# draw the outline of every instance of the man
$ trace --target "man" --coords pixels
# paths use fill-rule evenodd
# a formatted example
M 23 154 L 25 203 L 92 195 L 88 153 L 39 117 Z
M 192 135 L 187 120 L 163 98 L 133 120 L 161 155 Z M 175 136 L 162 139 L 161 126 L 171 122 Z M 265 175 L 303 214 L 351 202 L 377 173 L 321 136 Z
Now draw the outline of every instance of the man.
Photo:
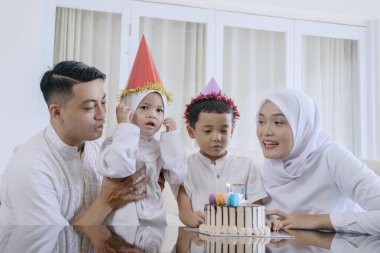
M 123 181 L 110 180 L 106 178 L 102 179 L 95 171 L 97 156 L 102 142 L 100 139 L 105 121 L 105 102 L 106 97 L 103 86 L 106 76 L 97 69 L 75 61 L 63 61 L 45 73 L 41 81 L 40 86 L 50 114 L 50 124 L 41 132 L 16 149 L 4 173 L 1 191 L 0 224 L 33 225 L 66 224 L 96 225 L 101 224 L 112 210 L 117 209 L 129 202 L 143 199 L 147 194 L 133 194 L 137 190 L 147 183 L 148 177 L 143 179 L 136 183 L 136 179 L 145 173 L 139 169 L 135 174 Z

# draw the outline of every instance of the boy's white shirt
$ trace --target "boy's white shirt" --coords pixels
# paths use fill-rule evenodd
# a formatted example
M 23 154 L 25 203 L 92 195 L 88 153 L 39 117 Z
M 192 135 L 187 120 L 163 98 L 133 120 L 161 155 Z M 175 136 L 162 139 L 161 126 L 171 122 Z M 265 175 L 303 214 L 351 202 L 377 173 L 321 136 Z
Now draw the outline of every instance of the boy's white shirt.
M 159 141 L 151 137 L 140 136 L 140 130 L 136 125 L 129 123 L 122 123 L 117 126 L 113 135 L 105 140 L 101 148 L 98 163 L 98 170 L 102 175 L 113 178 L 125 178 L 135 173 L 138 168 L 136 168 L 136 161 L 144 162 L 146 169 L 146 174 L 151 178 L 146 188 L 149 197 L 135 203 L 131 203 L 119 209 L 109 216 L 106 222 L 115 225 L 166 225 L 166 216 L 159 184 L 158 179 L 161 168 L 163 168 L 165 178 L 171 186 L 176 197 L 178 190 L 178 186 L 182 183 L 186 176 L 186 158 L 185 153 L 178 130 L 161 133 Z M 147 148 L 150 152 L 145 152 Z
M 191 155 L 187 158 L 188 172 L 186 179 L 184 182 L 184 187 L 188 196 L 191 200 L 193 211 L 204 211 L 204 205 L 209 203 L 209 194 L 216 193 L 226 192 L 226 184 L 247 184 L 247 200 L 251 203 L 264 198 L 268 196 L 264 189 L 261 179 L 259 169 L 255 167 L 254 163 L 250 158 L 228 154 L 214 162 L 203 155 L 199 152 Z M 219 179 L 217 176 L 219 173 Z

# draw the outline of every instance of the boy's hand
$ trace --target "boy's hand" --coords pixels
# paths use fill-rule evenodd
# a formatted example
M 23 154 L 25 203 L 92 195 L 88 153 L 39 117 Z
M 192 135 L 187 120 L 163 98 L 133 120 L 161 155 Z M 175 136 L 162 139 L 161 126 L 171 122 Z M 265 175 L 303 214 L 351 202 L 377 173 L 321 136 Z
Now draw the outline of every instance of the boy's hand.
M 125 105 L 126 104 L 122 101 L 121 101 L 116 108 L 116 112 L 117 122 L 120 123 L 131 123 L 133 116 L 133 112 L 129 106 Z
M 163 124 L 166 128 L 166 132 L 172 131 L 176 129 L 177 129 L 176 124 L 174 120 L 175 119 L 170 118 L 166 118 L 163 122 Z
M 193 212 L 189 220 L 188 219 L 188 224 L 185 224 L 191 227 L 198 227 L 205 222 L 205 216 L 204 212 L 200 211 L 195 211 L 197 212 Z

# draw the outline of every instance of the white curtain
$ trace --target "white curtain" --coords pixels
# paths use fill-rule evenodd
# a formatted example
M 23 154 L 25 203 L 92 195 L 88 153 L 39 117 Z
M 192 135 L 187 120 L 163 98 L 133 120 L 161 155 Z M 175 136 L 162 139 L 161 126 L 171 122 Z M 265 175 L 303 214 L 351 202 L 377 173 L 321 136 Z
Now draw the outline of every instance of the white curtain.
M 105 84 L 105 88 L 107 95 L 107 116 L 106 127 L 103 136 L 110 135 L 116 124 L 115 109 L 119 92 L 120 47 L 121 29 L 121 14 L 116 14 L 81 10 L 77 9 L 61 8 L 57 8 L 56 17 L 55 33 L 54 52 L 54 64 L 64 60 L 74 60 L 81 61 L 89 65 L 97 68 L 107 75 Z
M 286 86 L 286 42 L 284 33 L 249 29 L 232 27 L 226 27 L 224 31 L 224 37 L 223 88 L 226 94 L 233 98 L 239 110 L 241 117 L 237 122 L 233 138 L 232 137 L 231 148 L 243 149 L 260 150 L 260 146 L 257 140 L 256 131 L 255 117 L 259 104 L 265 95 L 269 92 Z
M 255 115 L 260 101 L 270 91 L 286 87 L 286 33 L 231 27 L 224 27 L 223 81 L 217 80 L 223 88 L 226 94 L 234 99 L 241 113 L 241 118 L 237 123 L 231 146 L 232 148 L 260 150 L 255 131 Z M 360 108 L 358 78 L 358 58 L 357 45 L 355 41 L 309 36 L 304 36 L 302 50 L 303 60 L 303 90 L 312 96 L 321 109 L 323 126 L 332 136 L 335 141 L 344 145 L 361 157 L 360 122 Z M 140 21 L 140 37 L 144 34 L 150 47 L 165 87 L 174 94 L 174 100 L 169 107 L 168 114 L 176 120 L 178 128 L 182 130 L 183 141 L 187 147 L 194 148 L 194 143 L 188 137 L 183 119 L 184 105 L 197 95 L 206 83 L 205 76 L 205 24 L 143 17 Z M 110 134 L 116 124 L 114 109 L 116 107 L 119 91 L 120 34 L 121 16 L 117 14 L 58 8 L 57 12 L 54 62 L 69 59 L 79 60 L 97 67 L 108 75 L 106 85 L 108 101 L 106 135 Z M 375 115 L 378 115 L 380 104 L 379 100 L 375 100 Z M 380 147 L 376 141 L 375 156 L 380 157 Z M 376 129 L 380 129 L 380 118 L 375 118 Z M 379 93 L 379 85 L 375 85 L 376 92 Z M 380 139 L 378 131 L 375 138 Z M 127 80 L 120 80 L 124 85 Z
M 151 50 L 164 86 L 173 94 L 173 101 L 169 106 L 168 115 L 176 120 L 177 126 L 182 131 L 183 141 L 186 147 L 193 148 L 195 144 L 189 138 L 186 129 L 183 115 L 185 108 L 185 104 L 189 103 L 190 99 L 198 94 L 205 84 L 205 28 L 204 24 L 169 20 L 144 17 L 140 19 L 140 37 L 144 35 Z
M 360 124 L 361 120 L 360 113 L 360 94 L 358 78 L 358 54 L 356 41 L 340 39 L 310 36 L 304 36 L 303 43 L 303 67 L 304 77 L 303 82 L 305 91 L 314 99 L 319 106 L 322 117 L 322 127 L 332 135 L 334 141 L 345 146 L 359 157 L 361 156 L 361 131 Z

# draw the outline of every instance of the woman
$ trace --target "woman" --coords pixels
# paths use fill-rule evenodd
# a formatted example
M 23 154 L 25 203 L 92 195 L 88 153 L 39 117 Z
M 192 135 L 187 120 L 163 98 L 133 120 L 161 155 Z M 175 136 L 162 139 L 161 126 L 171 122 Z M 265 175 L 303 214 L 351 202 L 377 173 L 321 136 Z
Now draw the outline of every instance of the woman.
M 327 229 L 339 231 L 380 234 L 380 178 L 371 170 L 350 152 L 343 147 L 333 143 L 329 135 L 320 128 L 320 118 L 318 110 L 312 99 L 306 95 L 295 90 L 285 89 L 273 93 L 264 100 L 259 108 L 257 115 L 257 135 L 265 157 L 262 172 L 262 177 L 265 188 L 270 197 L 265 203 L 268 211 L 267 215 L 276 215 L 282 222 L 283 227 L 297 229 Z

